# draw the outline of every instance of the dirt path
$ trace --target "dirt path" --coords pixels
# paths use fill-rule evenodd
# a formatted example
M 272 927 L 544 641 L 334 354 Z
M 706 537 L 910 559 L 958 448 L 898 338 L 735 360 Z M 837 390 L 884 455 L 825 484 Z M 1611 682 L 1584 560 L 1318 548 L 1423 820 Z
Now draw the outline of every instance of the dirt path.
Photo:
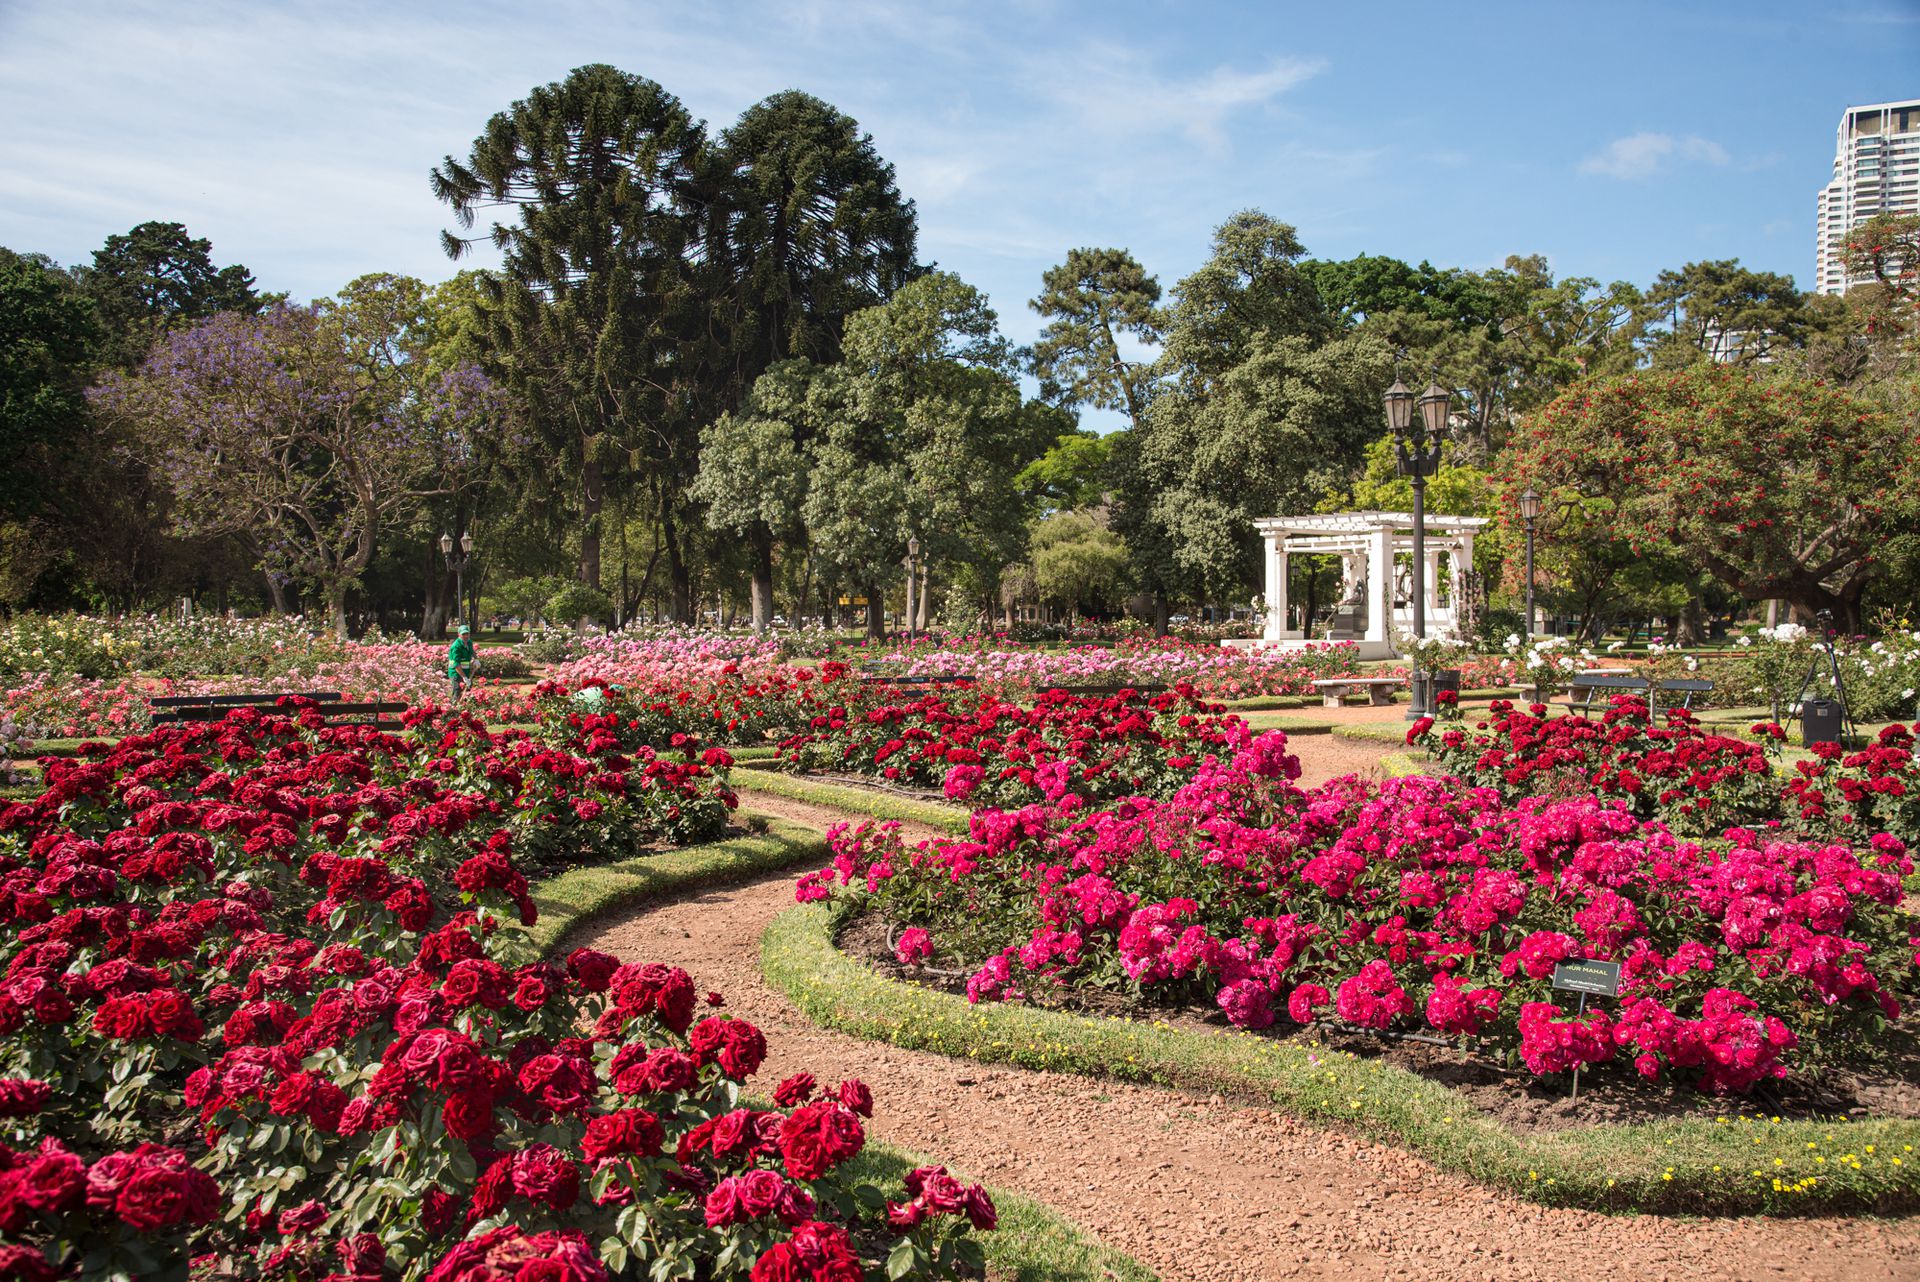
M 791 876 L 780 876 L 646 910 L 580 941 L 630 960 L 667 962 L 688 968 L 699 988 L 723 991 L 730 1011 L 763 1027 L 773 1052 L 758 1078 L 764 1090 L 792 1071 L 809 1070 L 826 1083 L 858 1075 L 875 1089 L 877 1137 L 935 1155 L 969 1174 L 1029 1194 L 1096 1231 L 1173 1282 L 1252 1282 L 1257 1279 L 1489 1279 L 1518 1282 L 1567 1277 L 1697 1280 L 1814 1279 L 1853 1282 L 1911 1282 L 1920 1276 L 1920 1225 L 1894 1221 L 1616 1218 L 1540 1207 L 1473 1185 L 1394 1148 L 1300 1123 L 1283 1115 L 1177 1092 L 1043 1072 L 990 1067 L 823 1031 L 804 1019 L 760 977 L 759 940 L 769 922 L 792 904 Z M 1389 748 L 1316 736 L 1299 744 L 1308 782 L 1372 766 Z M 830 809 L 756 795 L 752 804 L 802 823 L 825 824 L 842 817 Z

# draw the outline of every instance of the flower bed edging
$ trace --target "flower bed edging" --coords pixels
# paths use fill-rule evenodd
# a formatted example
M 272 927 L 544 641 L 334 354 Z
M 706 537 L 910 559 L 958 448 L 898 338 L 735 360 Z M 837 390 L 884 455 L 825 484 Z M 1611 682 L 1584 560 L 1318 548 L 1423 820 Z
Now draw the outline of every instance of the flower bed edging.
M 1920 1209 L 1920 1123 L 1889 1120 L 1760 1123 L 1689 1121 L 1591 1127 L 1536 1136 L 1515 1134 L 1448 1089 L 1405 1070 L 1239 1032 L 1193 1033 L 1160 1023 L 1079 1016 L 1016 1005 L 970 1006 L 963 998 L 889 980 L 834 946 L 843 911 L 815 903 L 789 910 L 776 919 L 762 940 L 762 968 L 769 982 L 821 1027 L 961 1058 L 1251 1096 L 1308 1121 L 1341 1126 L 1398 1146 L 1450 1170 L 1537 1202 L 1613 1212 L 1776 1214 L 1887 1212 Z
M 667 895 L 750 879 L 757 875 L 823 860 L 828 855 L 825 840 L 816 829 L 774 819 L 764 831 L 660 853 L 644 854 L 609 863 L 576 868 L 535 884 L 529 889 L 540 916 L 528 935 L 543 956 L 554 953 L 572 932 L 620 910 Z
M 764 768 L 734 770 L 728 780 L 738 793 L 762 792 L 849 812 L 849 819 L 872 818 L 922 824 L 943 832 L 963 834 L 968 830 L 969 811 L 958 807 L 887 795 L 883 792 L 828 783 Z

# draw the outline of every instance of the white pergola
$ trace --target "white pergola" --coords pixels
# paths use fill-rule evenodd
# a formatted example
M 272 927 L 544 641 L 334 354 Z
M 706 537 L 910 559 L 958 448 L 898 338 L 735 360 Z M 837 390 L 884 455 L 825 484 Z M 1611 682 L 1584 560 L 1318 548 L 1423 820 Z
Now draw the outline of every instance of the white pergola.
M 1412 516 L 1403 512 L 1363 511 L 1342 513 L 1268 518 L 1254 522 L 1264 541 L 1266 620 L 1263 638 L 1268 644 L 1307 640 L 1306 619 L 1295 628 L 1288 601 L 1289 557 L 1296 554 L 1338 555 L 1342 562 L 1342 597 L 1365 616 L 1364 629 L 1354 636 L 1370 654 L 1392 654 L 1392 629 L 1412 630 Z M 1460 621 L 1457 593 L 1443 590 L 1439 571 L 1443 558 L 1449 561 L 1451 584 L 1458 585 L 1472 565 L 1474 537 L 1488 522 L 1487 518 L 1428 515 L 1425 519 L 1425 566 L 1426 623 L 1429 634 L 1455 629 Z

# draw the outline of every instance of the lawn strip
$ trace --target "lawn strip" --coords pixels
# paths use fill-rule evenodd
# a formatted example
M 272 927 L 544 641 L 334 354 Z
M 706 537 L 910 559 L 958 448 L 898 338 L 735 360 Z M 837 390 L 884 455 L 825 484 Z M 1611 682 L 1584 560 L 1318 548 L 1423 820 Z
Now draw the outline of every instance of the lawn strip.
M 765 833 L 749 833 L 671 851 L 638 855 L 611 863 L 573 869 L 533 884 L 531 893 L 540 915 L 530 934 L 535 947 L 544 955 L 556 951 L 572 931 L 639 903 L 692 890 L 734 883 L 786 868 L 824 863 L 828 855 L 824 838 L 816 829 L 772 818 Z
M 941 831 L 964 835 L 968 830 L 969 812 L 957 807 L 889 795 L 884 792 L 835 784 L 764 769 L 750 769 L 731 772 L 730 783 L 739 792 L 763 792 L 850 812 L 849 820 L 865 817 L 921 824 Z

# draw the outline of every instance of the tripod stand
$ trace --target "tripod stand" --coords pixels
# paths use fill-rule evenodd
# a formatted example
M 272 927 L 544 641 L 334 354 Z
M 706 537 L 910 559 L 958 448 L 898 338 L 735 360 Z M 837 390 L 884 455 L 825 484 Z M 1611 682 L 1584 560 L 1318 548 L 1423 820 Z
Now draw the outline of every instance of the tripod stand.
M 1820 675 L 1823 660 L 1837 700 L 1841 706 L 1843 731 L 1846 737 L 1858 739 L 1858 728 L 1852 716 L 1850 704 L 1835 651 L 1829 613 L 1822 612 L 1818 617 L 1823 629 L 1816 653 L 1801 684 L 1788 720 L 1797 715 L 1805 723 L 1805 700 Z

